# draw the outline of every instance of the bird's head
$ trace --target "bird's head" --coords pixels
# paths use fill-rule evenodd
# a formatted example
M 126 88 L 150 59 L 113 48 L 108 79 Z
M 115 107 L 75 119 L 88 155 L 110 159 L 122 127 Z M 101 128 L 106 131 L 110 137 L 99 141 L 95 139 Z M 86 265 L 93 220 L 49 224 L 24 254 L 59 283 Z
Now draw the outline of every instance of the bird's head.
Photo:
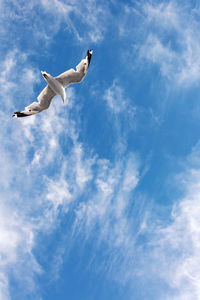
M 44 78 L 45 79 L 47 79 L 48 75 L 45 71 L 41 71 L 42 75 Z
M 88 50 L 86 56 L 86 58 L 84 60 L 84 66 L 83 71 L 85 75 L 87 72 L 91 61 L 93 50 L 91 49 L 92 50 Z
M 89 67 L 91 60 L 93 52 L 93 49 L 91 49 L 87 51 L 86 58 L 88 66 Z

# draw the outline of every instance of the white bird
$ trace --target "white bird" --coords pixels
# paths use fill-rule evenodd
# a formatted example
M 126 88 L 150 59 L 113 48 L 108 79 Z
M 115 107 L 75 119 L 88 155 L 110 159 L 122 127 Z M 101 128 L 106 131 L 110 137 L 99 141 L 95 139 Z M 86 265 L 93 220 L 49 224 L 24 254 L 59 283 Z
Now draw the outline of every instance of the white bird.
M 51 103 L 51 102 L 55 95 L 60 95 L 64 103 L 66 96 L 65 89 L 69 84 L 81 82 L 85 76 L 88 70 L 92 55 L 93 51 L 92 49 L 87 51 L 86 58 L 82 60 L 76 67 L 76 71 L 72 68 L 63 73 L 56 77 L 52 76 L 46 72 L 41 71 L 42 74 L 48 85 L 44 88 L 37 98 L 39 102 L 34 102 L 28 106 L 22 111 L 18 111 L 13 114 L 13 117 L 25 117 L 33 115 L 39 113 L 44 110 L 48 109 Z

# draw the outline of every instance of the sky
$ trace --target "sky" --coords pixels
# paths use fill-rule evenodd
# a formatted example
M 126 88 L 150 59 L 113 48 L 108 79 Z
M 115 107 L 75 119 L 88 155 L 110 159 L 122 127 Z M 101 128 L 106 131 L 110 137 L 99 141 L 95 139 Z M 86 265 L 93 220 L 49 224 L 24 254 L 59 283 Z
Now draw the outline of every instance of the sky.
M 153 300 L 187 300 L 200 299 L 200 107 L 200 2 L 193 0 L 188 1 L 114 0 L 107 1 L 87 0 L 83 1 L 67 0 L 0 0 L 0 7 L 0 129 L 0 300 L 81 300 Z M 12 114 L 33 102 L 46 84 L 39 71 L 43 70 L 55 77 L 69 68 L 74 68 L 85 56 L 88 49 L 93 49 L 93 56 L 87 75 L 81 83 L 68 86 L 66 90 L 67 100 L 64 106 L 60 97 L 56 95 L 49 109 L 37 115 L 25 118 L 12 118 Z

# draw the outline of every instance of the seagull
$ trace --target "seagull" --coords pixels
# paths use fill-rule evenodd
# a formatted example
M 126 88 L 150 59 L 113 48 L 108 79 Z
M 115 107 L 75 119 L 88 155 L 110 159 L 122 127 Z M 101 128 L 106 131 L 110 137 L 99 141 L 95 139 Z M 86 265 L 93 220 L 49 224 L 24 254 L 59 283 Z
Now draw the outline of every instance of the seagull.
M 37 114 L 44 110 L 48 109 L 54 96 L 60 95 L 64 104 L 66 97 L 65 89 L 69 84 L 81 82 L 85 76 L 88 70 L 91 60 L 93 51 L 92 49 L 87 51 L 86 57 L 76 66 L 76 71 L 72 68 L 68 70 L 56 77 L 52 76 L 45 71 L 41 71 L 43 78 L 47 81 L 47 85 L 38 96 L 38 102 L 32 102 L 29 106 L 25 107 L 25 110 L 14 112 L 13 117 L 17 118 L 21 117 L 25 117 Z

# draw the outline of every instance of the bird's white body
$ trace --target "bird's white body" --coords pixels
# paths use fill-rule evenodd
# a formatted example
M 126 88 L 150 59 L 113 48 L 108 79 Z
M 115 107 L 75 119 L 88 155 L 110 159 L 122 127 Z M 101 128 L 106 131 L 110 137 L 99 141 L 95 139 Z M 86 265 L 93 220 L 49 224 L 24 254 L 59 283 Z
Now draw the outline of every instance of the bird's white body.
M 47 82 L 50 87 L 54 93 L 60 95 L 63 101 L 63 104 L 66 98 L 66 95 L 65 90 L 62 84 L 55 78 L 46 72 L 42 71 L 41 72 L 44 78 Z
M 44 110 L 48 109 L 51 103 L 51 102 L 55 95 L 60 95 L 64 103 L 66 96 L 65 89 L 69 84 L 81 82 L 85 76 L 88 70 L 92 56 L 93 50 L 88 50 L 87 53 L 86 58 L 82 60 L 76 67 L 76 72 L 74 69 L 70 69 L 56 77 L 52 76 L 46 72 L 41 72 L 43 76 L 47 83 L 47 85 L 39 95 L 38 98 L 38 102 L 32 102 L 29 106 L 25 107 L 25 110 L 16 112 L 13 115 L 13 117 L 24 117 L 32 115 L 39 113 Z

